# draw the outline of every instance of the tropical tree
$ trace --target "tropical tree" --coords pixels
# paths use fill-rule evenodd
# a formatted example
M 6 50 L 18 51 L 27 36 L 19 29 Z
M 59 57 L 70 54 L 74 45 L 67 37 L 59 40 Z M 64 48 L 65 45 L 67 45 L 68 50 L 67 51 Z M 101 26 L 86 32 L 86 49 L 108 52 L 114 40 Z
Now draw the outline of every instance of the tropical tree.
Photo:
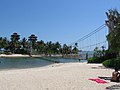
M 26 49 L 28 44 L 27 41 L 28 40 L 24 37 L 21 41 L 21 48 Z
M 115 28 L 118 24 L 119 22 L 120 24 L 120 13 L 115 9 L 110 9 L 110 11 L 109 9 L 107 13 L 106 11 L 106 13 L 108 20 L 106 22 L 107 27 L 108 25 L 109 33 L 110 33 L 115 30 Z
M 0 51 L 2 51 L 2 53 L 8 53 L 9 50 L 9 40 L 5 37 L 4 38 L 0 37 Z M 1 49 L 2 49 L 2 50 Z
M 7 50 L 9 49 L 9 41 L 6 37 L 4 38 L 3 39 L 3 44 L 2 44 L 4 49 Z
M 109 31 L 109 35 L 108 33 L 107 38 L 109 46 L 109 51 L 111 52 L 118 53 L 120 50 L 119 46 L 120 48 L 120 13 L 115 9 L 113 10 L 109 10 L 109 12 L 106 12 L 106 14 L 108 18 L 107 22 L 106 20 L 106 26 L 107 24 Z
M 31 54 L 34 52 L 32 51 L 36 49 L 36 47 L 37 35 L 36 37 L 33 33 L 30 37 L 29 35 L 30 47 L 30 54 Z
M 78 47 L 78 43 L 75 43 L 74 47 Z
M 74 54 L 78 54 L 78 50 L 77 46 L 78 48 L 78 43 L 75 43 L 74 48 L 73 46 L 72 53 Z
M 102 51 L 97 47 L 95 47 L 94 52 L 94 57 L 99 58 L 102 56 Z
M 0 54 L 3 48 L 4 48 L 3 43 L 3 39 L 4 38 L 0 37 Z
M 29 51 L 28 48 L 29 50 L 28 45 L 29 45 L 27 39 L 25 37 L 20 41 L 21 45 L 20 53 L 24 54 L 28 54 Z
M 4 38 L 0 37 L 0 51 L 2 47 L 3 49 L 2 42 L 3 44 L 3 39 Z
M 68 46 L 65 44 L 63 45 L 62 54 L 68 55 L 66 54 L 70 54 L 71 50 L 70 46 Z
M 72 51 L 73 54 L 78 54 L 78 48 L 76 47 L 74 47 Z
M 56 54 L 60 54 L 61 46 L 59 42 L 56 42 L 56 44 L 55 42 L 52 48 L 52 49 L 55 55 Z
M 43 54 L 45 53 L 45 46 L 46 46 L 43 40 L 39 41 L 37 41 L 37 49 L 38 53 Z
M 47 55 L 48 53 L 51 57 L 53 45 L 52 41 L 50 41 L 46 43 L 46 50 L 45 51 Z
M 104 65 L 108 67 L 108 66 L 111 67 L 119 68 L 120 70 L 120 55 L 119 57 L 120 51 L 120 14 L 115 8 L 114 10 L 110 10 L 106 13 L 108 18 L 107 22 L 106 20 L 106 25 L 107 25 L 109 30 L 109 34 L 107 36 L 108 43 L 109 47 L 108 46 L 108 51 L 105 56 L 105 59 L 107 55 L 108 59 L 107 57 L 108 60 L 104 61 L 103 64 Z
M 20 40 L 20 35 L 16 34 L 18 33 L 14 33 L 11 35 L 11 39 L 9 48 L 12 53 L 18 53 L 16 52 L 20 49 L 20 45 L 19 38 Z

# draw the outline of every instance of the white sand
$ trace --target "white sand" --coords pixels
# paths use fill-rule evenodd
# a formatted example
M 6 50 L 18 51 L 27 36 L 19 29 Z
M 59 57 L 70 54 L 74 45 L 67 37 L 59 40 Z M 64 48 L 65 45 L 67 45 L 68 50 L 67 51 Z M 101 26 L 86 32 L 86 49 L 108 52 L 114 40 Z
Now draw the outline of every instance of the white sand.
M 8 70 L 4 70 L 0 71 L 0 90 L 105 90 L 106 87 L 112 85 L 117 84 L 112 82 L 111 82 L 104 84 L 99 84 L 95 82 L 88 80 L 90 78 L 96 78 L 99 76 L 106 76 L 110 77 L 113 70 L 109 69 L 105 69 L 99 66 L 103 66 L 100 64 L 95 64 L 77 63 L 67 63 L 63 64 L 61 63 L 59 64 L 55 64 L 48 66 L 37 68 L 24 69 Z
M 30 55 L 16 54 L 12 54 L 8 55 L 4 54 L 0 54 L 0 57 L 30 57 Z M 33 57 L 41 57 L 45 56 L 45 54 L 42 54 L 38 55 L 31 55 Z M 53 57 L 62 57 L 62 55 L 50 55 Z
M 28 55 L 16 54 L 7 55 L 5 54 L 0 54 L 0 57 L 31 57 Z

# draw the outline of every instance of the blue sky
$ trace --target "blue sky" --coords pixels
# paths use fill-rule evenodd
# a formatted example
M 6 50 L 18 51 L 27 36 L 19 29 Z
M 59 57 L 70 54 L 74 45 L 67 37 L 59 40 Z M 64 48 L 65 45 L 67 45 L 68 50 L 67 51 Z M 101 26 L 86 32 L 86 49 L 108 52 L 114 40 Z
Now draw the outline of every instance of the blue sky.
M 38 38 L 40 40 L 44 40 L 45 42 L 49 41 L 53 41 L 54 42 L 58 41 L 63 44 L 65 44 L 63 43 L 69 44 L 73 42 L 87 34 L 94 30 L 101 25 L 105 23 L 103 22 L 107 19 L 105 13 L 108 9 L 112 9 L 115 8 L 119 10 L 120 12 L 120 0 L 0 0 L 0 36 L 9 38 L 12 33 L 16 32 L 21 35 L 21 38 L 25 37 L 29 37 L 31 34 L 35 34 Z

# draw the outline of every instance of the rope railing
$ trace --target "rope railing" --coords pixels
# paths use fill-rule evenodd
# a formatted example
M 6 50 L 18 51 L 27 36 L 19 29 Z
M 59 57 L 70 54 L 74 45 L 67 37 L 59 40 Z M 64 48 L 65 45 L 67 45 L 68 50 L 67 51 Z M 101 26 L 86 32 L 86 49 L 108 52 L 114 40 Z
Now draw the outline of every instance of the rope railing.
M 95 46 L 98 47 L 96 46 L 107 42 L 107 41 L 108 40 L 104 41 L 94 44 L 82 47 L 78 48 L 81 49 L 83 49 Z
M 74 44 L 82 41 L 90 37 L 101 30 L 106 27 L 104 23 L 103 25 L 102 25 L 90 33 L 86 35 L 81 38 L 70 44 L 68 45 L 70 46 L 74 45 Z

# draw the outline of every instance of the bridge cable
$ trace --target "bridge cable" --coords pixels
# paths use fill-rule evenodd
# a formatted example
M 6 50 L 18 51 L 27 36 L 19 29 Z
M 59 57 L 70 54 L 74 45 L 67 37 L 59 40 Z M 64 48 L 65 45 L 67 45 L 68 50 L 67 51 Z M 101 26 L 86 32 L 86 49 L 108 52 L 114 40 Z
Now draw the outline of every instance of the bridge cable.
M 86 35 L 74 42 L 68 45 L 71 46 L 74 44 L 84 40 L 93 35 L 101 30 L 105 27 L 105 24 L 102 25 L 90 33 Z

